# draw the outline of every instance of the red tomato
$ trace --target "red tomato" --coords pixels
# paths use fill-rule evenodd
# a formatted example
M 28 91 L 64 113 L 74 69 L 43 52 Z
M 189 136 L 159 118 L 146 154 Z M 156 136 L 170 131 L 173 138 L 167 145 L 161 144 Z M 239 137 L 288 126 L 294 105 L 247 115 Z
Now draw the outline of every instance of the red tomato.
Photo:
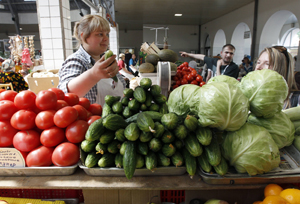
M 35 102 L 36 106 L 41 110 L 49 110 L 53 109 L 54 110 L 56 108 L 57 98 L 56 94 L 52 91 L 47 90 L 43 90 L 38 93 Z
M 16 133 L 13 139 L 13 145 L 16 149 L 20 151 L 29 152 L 38 147 L 39 145 L 40 147 L 40 134 L 33 130 L 27 130 L 25 131 L 20 131 Z
M 186 79 L 182 79 L 181 81 L 181 85 L 188 84 L 188 81 Z
M 47 111 L 43 111 L 39 113 L 38 113 L 35 119 L 35 123 L 38 128 L 43 130 L 46 129 L 47 129 L 54 126 L 55 125 L 54 122 L 53 117 L 54 119 L 55 111 L 53 110 L 45 110 Z
M 55 126 L 53 127 L 52 127 L 43 131 L 40 136 L 40 140 L 41 144 L 47 147 L 52 147 L 56 146 L 61 143 L 65 140 L 65 134 L 64 130 Z
M 68 105 L 73 106 L 78 104 L 79 102 L 79 98 L 76 94 L 72 93 L 66 93 L 64 99 L 68 104 Z
M 174 76 L 177 76 L 180 80 L 182 77 L 182 72 L 177 71 L 176 75 Z
M 7 90 L 5 89 L 0 88 L 0 93 L 4 92 L 5 91 Z
M 206 84 L 203 80 L 201 83 L 200 81 L 200 85 L 201 87 Z
M 183 76 L 188 74 L 190 73 L 186 71 L 182 71 L 182 74 Z
M 79 98 L 79 103 L 78 104 L 82 106 L 87 110 L 88 110 L 90 105 L 90 101 L 86 98 Z
M 93 103 L 95 104 L 91 104 L 88 110 L 89 111 L 94 115 L 98 115 L 101 116 L 102 114 L 102 106 L 99 104 Z
M 190 84 L 199 85 L 197 81 L 195 80 L 194 80 L 190 82 Z
M 19 131 L 12 127 L 9 121 L 0 121 L 0 147 L 8 147 L 12 145 L 13 143 L 13 139 L 14 135 Z
M 188 67 L 189 63 L 187 62 L 183 62 L 183 65 L 186 67 Z
M 15 106 L 19 109 L 23 109 L 23 110 L 31 108 L 34 108 L 35 104 L 36 94 L 33 92 L 29 90 L 25 90 L 20 92 L 15 96 L 14 101 Z
M 14 113 L 18 111 L 18 110 L 12 101 L 8 100 L 4 100 L 0 101 L 0 120 L 2 121 L 6 120 L 10 120 L 10 119 Z
M 182 71 L 185 72 L 189 71 L 188 67 L 183 67 Z
M 22 155 L 24 159 L 24 160 L 26 164 L 26 160 L 28 153 L 28 152 L 19 151 Z
M 61 89 L 54 87 L 47 90 L 52 91 L 56 94 L 57 98 L 57 100 L 64 100 L 65 93 L 64 95 L 64 93 Z
M 52 153 L 53 155 L 54 148 L 42 146 L 39 147 L 35 149 L 30 152 L 29 153 L 26 158 L 26 165 L 29 167 L 34 167 L 47 166 L 51 166 L 52 164 Z
M 57 111 L 54 116 L 54 122 L 57 127 L 64 128 L 66 127 L 76 120 L 78 116 L 78 113 L 76 109 L 72 107 L 68 106 Z
M 86 120 L 87 118 L 87 114 L 88 114 L 86 109 L 82 106 L 77 104 L 78 105 L 73 106 L 73 108 L 75 108 L 77 110 L 78 114 L 78 119 L 81 120 Z
M 187 78 L 185 78 L 189 81 L 187 82 L 191 82 L 193 80 L 193 76 L 191 74 L 187 75 Z
M 94 115 L 89 111 L 87 111 L 87 118 L 91 117 L 92 116 Z
M 176 85 L 180 86 L 181 85 L 181 81 L 179 79 L 177 82 L 176 80 Z
M 173 85 L 172 88 L 175 89 L 179 86 L 176 84 L 177 85 Z
M 203 77 L 200 75 L 199 74 L 196 78 L 197 82 L 202 82 L 203 81 Z
M 78 143 L 82 142 L 85 138 L 86 131 L 88 130 L 89 126 L 87 122 L 83 120 L 78 120 L 70 124 L 66 129 L 66 138 L 67 138 L 69 142 L 74 143 Z
M 192 70 L 194 71 L 191 71 L 191 75 L 194 77 L 196 77 L 198 75 L 196 70 Z
M 175 75 L 173 78 L 174 81 L 176 81 L 180 79 Z
M 35 104 L 34 103 L 34 107 L 27 109 L 25 110 L 29 110 L 32 111 L 37 114 L 42 111 L 38 108 L 37 108 Z
M 35 126 L 35 119 L 36 115 L 33 111 L 25 110 L 19 110 L 11 117 L 10 122 L 12 126 L 16 129 L 21 130 L 26 130 L 33 129 Z
M 101 116 L 93 115 L 95 116 L 91 116 L 87 118 L 87 122 L 89 126 L 90 125 L 95 121 L 101 118 Z
M 57 100 L 55 111 L 56 109 L 56 111 L 64 107 L 69 106 L 68 103 L 63 100 Z
M 15 97 L 18 93 L 16 91 L 8 90 L 7 91 L 1 92 L 0 95 L 0 100 L 9 100 L 13 102 L 14 102 L 14 99 Z
M 53 153 L 52 156 L 52 161 L 54 165 L 59 166 L 69 166 L 74 165 L 79 161 L 80 155 L 78 146 L 72 143 L 66 142 L 59 145 L 55 148 Z

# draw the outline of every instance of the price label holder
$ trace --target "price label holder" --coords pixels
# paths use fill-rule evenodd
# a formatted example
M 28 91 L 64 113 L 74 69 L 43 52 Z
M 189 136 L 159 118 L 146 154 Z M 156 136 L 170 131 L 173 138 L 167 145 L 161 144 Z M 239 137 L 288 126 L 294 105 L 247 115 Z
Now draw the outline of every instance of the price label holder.
M 11 168 L 18 167 L 25 167 L 25 161 L 21 153 L 17 149 L 13 148 L 0 148 L 0 168 L 5 167 Z

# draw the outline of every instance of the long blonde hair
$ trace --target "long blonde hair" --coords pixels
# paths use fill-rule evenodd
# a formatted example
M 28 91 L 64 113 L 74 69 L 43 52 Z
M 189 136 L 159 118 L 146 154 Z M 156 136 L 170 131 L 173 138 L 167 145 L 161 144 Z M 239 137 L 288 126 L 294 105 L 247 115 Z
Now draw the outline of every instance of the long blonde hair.
M 108 21 L 102 17 L 98 15 L 92 15 L 88 14 L 90 15 L 85 15 L 84 17 L 80 19 L 80 21 L 75 23 L 73 37 L 75 37 L 78 41 L 77 47 L 79 47 L 82 42 L 85 42 L 92 32 L 96 31 L 100 31 L 110 32 L 110 27 Z M 83 35 L 81 38 L 81 33 L 83 33 Z
M 287 83 L 289 90 L 288 95 L 285 101 L 287 103 L 287 107 L 290 107 L 289 97 L 291 92 L 297 90 L 298 90 L 297 87 L 294 76 L 294 68 L 295 64 L 292 55 L 288 52 L 286 48 L 282 46 L 275 46 L 271 47 L 267 47 L 260 53 L 259 58 L 264 52 L 268 53 L 269 59 L 269 67 L 272 66 L 274 71 L 278 72 L 279 74 L 283 76 Z

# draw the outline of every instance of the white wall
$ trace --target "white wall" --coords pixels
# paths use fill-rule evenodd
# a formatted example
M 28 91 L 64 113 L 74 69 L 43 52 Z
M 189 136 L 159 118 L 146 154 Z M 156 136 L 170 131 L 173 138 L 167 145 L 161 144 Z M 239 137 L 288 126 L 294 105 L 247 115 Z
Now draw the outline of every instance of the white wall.
M 138 55 L 140 48 L 143 42 L 143 31 L 141 30 L 128 30 L 125 34 L 125 31 L 123 30 L 119 30 L 119 48 L 132 47 L 136 48 L 135 49 L 135 54 L 137 54 Z

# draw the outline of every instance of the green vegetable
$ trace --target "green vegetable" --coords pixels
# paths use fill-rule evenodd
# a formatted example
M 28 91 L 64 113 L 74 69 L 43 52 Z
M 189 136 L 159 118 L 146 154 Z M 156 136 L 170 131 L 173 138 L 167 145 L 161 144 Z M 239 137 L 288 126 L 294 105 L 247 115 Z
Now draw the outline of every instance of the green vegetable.
M 184 148 L 183 149 L 183 155 L 185 162 L 186 170 L 188 174 L 189 174 L 191 179 L 192 179 L 195 174 L 196 173 L 197 167 L 196 157 L 193 157 L 189 152 L 189 151 Z
M 133 96 L 133 94 L 134 90 L 129 88 L 125 88 L 123 91 L 124 96 L 128 98 L 132 98 Z
M 123 154 L 122 156 L 119 152 L 115 157 L 115 164 L 117 168 L 122 168 L 123 166 Z
M 217 174 L 222 175 L 220 176 L 224 176 L 228 171 L 228 165 L 225 159 L 224 159 L 222 156 L 221 161 L 217 166 L 213 166 L 213 167 Z
M 161 107 L 157 104 L 153 103 L 152 102 L 149 108 L 150 111 L 154 111 L 158 112 L 160 108 Z
M 107 144 L 113 141 L 115 136 L 115 132 L 110 130 L 106 130 L 100 137 L 99 141 L 103 144 Z
M 152 95 L 152 96 L 156 97 L 154 96 L 159 96 L 161 93 L 161 87 L 158 85 L 152 85 L 150 88 L 150 92 Z
M 188 130 L 193 131 L 195 131 L 198 126 L 198 122 L 197 118 L 191 115 L 187 115 L 187 116 L 184 121 L 184 125 L 186 126 Z
M 181 124 L 177 126 L 174 130 L 174 132 L 173 130 L 175 136 L 179 139 L 185 139 L 188 134 L 188 130 L 187 129 L 184 125 Z
M 116 102 L 120 100 L 120 96 L 118 96 L 106 95 L 104 99 L 106 104 L 110 106 L 110 107 Z
M 293 124 L 286 114 L 282 112 L 280 112 L 275 114 L 273 118 L 267 118 L 257 117 L 253 114 L 251 114 L 248 118 L 248 122 L 256 125 L 261 126 L 268 130 L 279 149 L 283 148 L 283 147 L 291 145 L 293 143 L 294 137 L 295 129 Z
M 98 142 L 99 141 L 93 141 L 83 140 L 81 143 L 81 148 L 84 152 L 88 153 L 94 151 L 96 146 Z
M 105 127 L 103 125 L 103 118 L 101 118 L 97 120 L 92 123 L 89 127 L 85 135 L 85 139 L 89 141 L 94 141 L 99 140 L 101 134 L 105 131 Z
M 109 153 L 116 154 L 118 153 L 121 146 L 120 142 L 117 140 L 113 140 L 112 142 L 107 145 L 107 150 Z
M 216 137 L 213 137 L 209 145 L 208 146 L 204 146 L 204 150 L 209 163 L 213 166 L 217 166 L 221 161 L 222 156 L 221 154 L 221 150 L 218 141 Z
M 197 127 L 196 132 L 195 130 L 196 136 L 197 138 L 200 143 L 201 144 L 205 146 L 209 145 L 211 143 L 212 137 L 212 130 L 211 132 L 210 128 L 204 127 Z
M 183 165 L 184 164 L 184 160 L 182 154 L 180 152 L 176 151 L 171 157 L 171 160 L 174 166 L 179 167 Z
M 284 101 L 287 97 L 288 93 L 288 86 L 284 78 L 280 74 L 275 71 L 268 69 L 262 69 L 264 70 L 259 70 L 251 72 L 244 77 L 242 79 L 239 87 L 245 96 L 249 99 L 250 105 L 250 112 L 259 117 L 271 118 L 277 113 L 281 111 L 284 103 Z
M 287 109 L 283 110 L 283 111 L 288 117 L 291 121 L 295 121 L 300 120 L 300 106 L 296 107 L 294 107 Z
M 220 76 L 216 76 L 210 79 L 207 83 L 208 84 L 214 82 L 224 82 L 237 86 L 239 85 L 239 81 L 236 79 L 232 77 L 225 75 L 218 75 Z
M 292 121 L 293 124 L 295 129 L 299 128 L 300 126 L 300 120 L 296 120 L 298 121 Z
M 106 51 L 105 55 L 105 59 L 106 61 L 109 57 L 113 56 L 113 52 L 111 50 L 107 50 L 109 51 Z M 113 76 L 115 77 L 110 77 L 116 82 L 118 82 L 118 80 L 117 76 Z
M 138 102 L 143 103 L 146 101 L 146 91 L 141 87 L 136 87 L 133 93 L 134 98 L 138 101 Z
M 115 102 L 112 106 L 112 109 L 114 113 L 122 113 L 123 111 L 123 106 L 121 102 L 119 101 Z
M 101 157 L 101 154 L 97 154 L 94 152 L 92 152 L 88 154 L 85 161 L 84 165 L 89 168 L 91 168 L 97 165 L 98 162 Z
M 166 113 L 168 114 L 164 114 L 161 119 L 161 123 L 169 130 L 172 130 L 176 128 L 178 124 L 179 120 L 178 116 L 174 113 Z
M 155 129 L 154 127 L 155 133 L 153 133 L 153 136 L 156 138 L 161 138 L 165 130 L 164 126 L 160 123 L 159 122 L 155 122 Z
M 149 142 L 153 137 L 152 133 L 150 132 L 141 132 L 140 137 L 139 138 L 141 142 Z
M 114 165 L 115 159 L 115 155 L 110 153 L 106 153 L 104 154 L 103 154 L 101 158 L 100 158 L 98 162 L 98 166 L 102 168 L 108 167 L 112 167 Z
M 174 141 L 175 139 L 175 137 L 173 133 L 166 129 L 163 134 L 161 138 L 161 141 L 164 143 L 170 143 Z
M 190 133 L 184 140 L 185 147 L 189 152 L 192 156 L 197 157 L 201 155 L 203 151 L 203 149 L 201 145 L 198 141 L 194 133 Z
M 145 160 L 146 168 L 153 172 L 154 172 L 157 166 L 157 157 L 155 153 L 151 151 L 150 150 L 146 156 L 145 155 Z
M 125 154 L 125 152 L 128 141 L 124 141 L 126 142 L 123 142 L 120 148 L 120 154 L 123 155 Z
M 142 78 L 140 82 L 140 86 L 146 90 L 150 88 L 152 84 L 152 80 L 149 78 Z
M 131 141 L 134 141 L 138 139 L 140 135 L 140 131 L 138 125 L 135 123 L 130 123 L 125 129 L 124 134 L 127 139 Z
M 165 156 L 170 157 L 176 152 L 176 148 L 170 143 L 171 144 L 164 144 L 162 147 L 162 152 Z
M 137 155 L 136 169 L 138 169 L 144 167 L 145 163 L 145 160 L 143 155 L 137 154 Z
M 269 133 L 265 128 L 250 123 L 246 123 L 243 127 L 236 131 L 228 132 L 222 144 L 223 154 L 226 160 L 228 160 L 231 166 L 234 166 L 238 173 L 246 173 L 246 172 L 250 175 L 254 175 L 266 173 L 279 166 L 280 162 L 280 154 L 279 149 Z
M 211 200 L 207 200 L 204 204 L 230 204 L 227 202 L 222 200 L 216 199 L 209 199 Z
M 103 144 L 100 142 L 99 141 L 95 148 L 96 152 L 96 154 L 103 154 L 107 152 L 107 145 L 105 144 Z
M 153 151 L 154 152 L 158 152 L 162 147 L 162 143 L 160 139 L 156 138 L 152 138 L 149 143 L 149 149 Z
M 154 127 L 155 129 L 155 125 L 154 122 L 150 116 L 145 113 L 141 112 L 143 113 L 139 113 L 137 117 L 137 124 L 141 131 L 142 130 L 144 132 L 150 132 L 154 133 L 155 132 Z
M 142 155 L 147 155 L 149 150 L 148 145 L 148 143 L 144 142 L 140 142 L 140 140 L 137 144 L 137 153 L 138 153 Z
M 121 128 L 125 128 L 128 125 L 123 118 L 123 117 L 117 114 L 111 114 L 107 116 L 103 119 L 103 124 L 105 128 L 110 129 L 108 130 L 116 131 Z
M 161 94 L 159 95 L 154 97 L 154 101 L 158 104 L 162 104 L 166 103 L 167 99 L 167 97 L 165 95 Z
M 296 135 L 294 140 L 293 143 L 294 147 L 295 146 L 298 151 L 300 151 L 300 135 Z
M 242 93 L 238 87 L 224 82 L 212 82 L 214 83 L 207 84 L 200 89 L 200 97 L 198 107 L 198 113 L 200 125 L 203 127 L 207 127 L 216 128 L 220 130 L 233 131 L 240 129 L 242 125 L 246 122 L 248 116 L 249 106 L 249 102 L 247 97 Z
M 104 103 L 102 111 L 102 118 L 106 117 L 108 115 L 113 113 L 112 109 L 108 104 Z
M 169 113 L 168 112 L 168 107 L 166 103 L 164 103 L 160 105 L 159 112 L 163 114 Z
M 146 91 L 146 98 L 145 105 L 148 107 L 150 107 L 152 103 L 153 98 L 152 94 L 148 91 Z
M 185 144 L 181 141 L 183 140 L 177 139 L 175 139 L 175 141 L 173 143 L 176 149 L 182 149 L 184 145 Z
M 123 106 L 127 106 L 129 102 L 129 98 L 125 96 L 121 99 L 121 102 Z
M 205 154 L 201 154 L 198 158 L 197 156 L 197 160 L 198 166 L 202 168 L 202 170 L 208 173 L 211 171 L 212 167 L 208 161 L 208 160 Z
M 133 111 L 139 111 L 141 104 L 135 99 L 133 99 L 129 101 L 128 104 L 128 108 Z
M 157 164 L 160 166 L 165 166 L 163 167 L 169 166 L 171 162 L 170 158 L 166 157 L 165 155 L 161 153 L 157 153 Z
M 135 143 L 131 141 L 128 141 L 126 147 L 125 152 L 123 158 L 123 166 L 125 174 L 125 176 L 128 178 L 126 179 L 131 179 L 133 176 L 136 168 L 137 160 L 137 156 Z
M 125 135 L 124 137 L 124 132 L 125 130 L 121 128 L 122 129 L 120 129 L 115 132 L 115 136 L 117 140 L 121 141 L 119 142 L 124 142 L 126 139 Z

